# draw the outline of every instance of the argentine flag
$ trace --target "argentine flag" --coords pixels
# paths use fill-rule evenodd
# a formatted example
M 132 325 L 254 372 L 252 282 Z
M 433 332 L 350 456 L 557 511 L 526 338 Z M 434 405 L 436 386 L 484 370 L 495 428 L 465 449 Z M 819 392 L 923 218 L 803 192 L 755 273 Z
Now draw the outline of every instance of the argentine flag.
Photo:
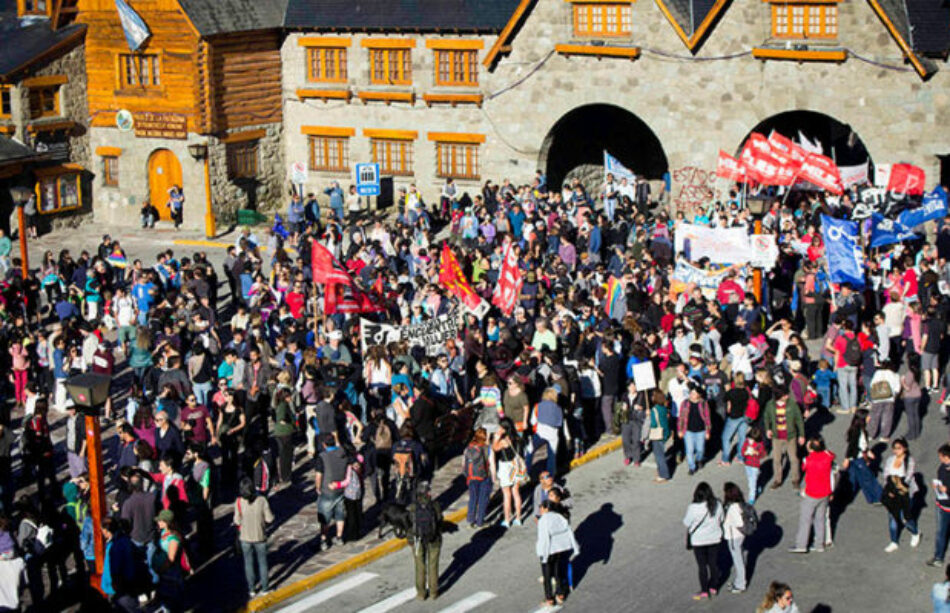
M 613 174 L 614 177 L 618 182 L 625 178 L 632 182 L 635 178 L 634 173 L 627 168 L 617 159 L 604 150 L 604 162 L 605 174 Z
M 143 20 L 125 0 L 115 0 L 116 6 L 124 33 L 130 50 L 134 52 L 139 50 L 151 36 L 151 32 Z

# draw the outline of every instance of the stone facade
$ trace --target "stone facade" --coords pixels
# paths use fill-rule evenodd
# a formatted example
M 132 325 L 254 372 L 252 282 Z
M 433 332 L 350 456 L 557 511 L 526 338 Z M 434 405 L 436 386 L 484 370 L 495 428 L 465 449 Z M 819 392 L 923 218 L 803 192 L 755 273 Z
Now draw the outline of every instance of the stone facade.
M 750 56 L 752 47 L 771 46 L 771 5 L 755 0 L 731 3 L 694 57 L 654 2 L 632 2 L 632 36 L 607 41 L 607 45 L 641 48 L 641 56 L 634 60 L 593 56 L 563 55 L 555 51 L 555 44 L 588 43 L 574 39 L 571 3 L 559 1 L 537 2 L 511 43 L 511 50 L 490 73 L 480 64 L 478 93 L 484 97 L 484 105 L 425 105 L 418 97 L 432 89 L 433 54 L 424 41 L 434 36 L 417 35 L 413 54 L 413 90 L 418 95 L 416 103 L 361 103 L 355 94 L 370 88 L 368 51 L 360 46 L 364 35 L 353 35 L 348 57 L 350 101 L 301 99 L 295 91 L 320 84 L 306 83 L 306 50 L 298 43 L 299 33 L 288 34 L 282 49 L 284 92 L 284 152 L 287 162 L 308 160 L 307 136 L 300 132 L 305 125 L 353 128 L 356 132 L 349 139 L 349 165 L 369 160 L 369 141 L 364 129 L 417 130 L 414 146 L 414 177 L 396 177 L 397 186 L 414 180 L 428 200 L 436 199 L 443 181 L 436 177 L 434 144 L 427 139 L 428 132 L 461 132 L 485 135 L 479 150 L 480 181 L 458 182 L 461 188 L 471 192 L 486 179 L 528 181 L 537 168 L 544 168 L 549 136 L 558 120 L 574 109 L 593 104 L 610 104 L 624 109 L 646 123 L 662 145 L 672 177 L 674 200 L 697 176 L 712 183 L 718 149 L 733 153 L 760 122 L 788 110 L 807 110 L 821 113 L 849 126 L 864 143 L 875 163 L 907 161 L 925 168 L 930 185 L 939 177 L 939 155 L 950 153 L 950 127 L 939 119 L 950 111 L 950 73 L 945 65 L 926 83 L 905 63 L 901 50 L 867 3 L 839 2 L 839 36 L 830 44 L 849 53 L 844 63 L 759 60 Z M 307 190 L 320 191 L 331 180 L 352 181 L 352 175 L 311 172 Z M 480 60 L 495 41 L 486 37 Z
M 230 134 L 239 134 L 244 131 L 266 129 L 266 135 L 258 141 L 259 160 L 258 175 L 254 181 L 233 181 L 228 178 L 227 159 L 227 144 L 218 138 L 209 138 L 210 173 L 212 197 L 219 222 L 235 222 L 237 210 L 243 208 L 266 210 L 278 207 L 285 199 L 282 194 L 287 174 L 283 159 L 284 152 L 281 143 L 282 124 L 266 124 L 254 126 Z

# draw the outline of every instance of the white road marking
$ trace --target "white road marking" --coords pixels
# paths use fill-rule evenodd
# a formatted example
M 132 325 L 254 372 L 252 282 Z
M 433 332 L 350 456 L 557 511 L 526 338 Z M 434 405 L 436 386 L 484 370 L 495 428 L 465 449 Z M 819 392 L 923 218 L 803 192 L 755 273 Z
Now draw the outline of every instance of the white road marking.
M 562 610 L 562 605 L 545 605 L 535 610 L 533 613 L 551 613 Z
M 358 613 L 385 613 L 410 601 L 416 596 L 417 590 L 413 587 L 393 595 L 388 598 L 362 610 Z
M 363 572 L 313 594 L 286 607 L 279 609 L 278 613 L 304 613 L 311 610 L 316 606 L 325 602 L 358 586 L 376 577 L 377 573 Z
M 451 606 L 440 611 L 439 613 L 464 613 L 473 609 L 495 598 L 495 594 L 488 592 L 478 592 L 456 603 Z

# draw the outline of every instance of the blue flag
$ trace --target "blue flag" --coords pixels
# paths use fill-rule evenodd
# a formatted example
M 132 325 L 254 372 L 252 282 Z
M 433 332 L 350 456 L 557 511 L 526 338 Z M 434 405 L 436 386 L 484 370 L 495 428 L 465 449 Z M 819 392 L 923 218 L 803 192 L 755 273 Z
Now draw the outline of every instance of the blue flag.
M 618 182 L 625 178 L 629 181 L 633 181 L 635 177 L 634 173 L 627 168 L 616 158 L 612 156 L 604 149 L 604 161 L 605 175 L 611 173 Z
M 119 15 L 120 20 L 129 49 L 134 52 L 139 50 L 151 36 L 151 33 L 144 21 L 132 7 L 124 0 L 115 0 L 116 7 Z
M 858 244 L 858 226 L 856 222 L 836 219 L 826 215 L 821 215 L 822 233 L 831 281 L 835 283 L 850 283 L 853 287 L 859 289 L 865 286 L 863 262 L 863 254 Z
M 876 212 L 871 215 L 871 234 L 870 247 L 874 248 L 919 238 L 919 236 L 898 221 L 885 218 L 882 214 Z
M 942 186 L 937 185 L 934 190 L 929 193 L 925 194 L 921 206 L 917 208 L 903 211 L 899 216 L 899 222 L 907 228 L 914 228 L 930 220 L 939 219 L 948 216 L 948 195 Z

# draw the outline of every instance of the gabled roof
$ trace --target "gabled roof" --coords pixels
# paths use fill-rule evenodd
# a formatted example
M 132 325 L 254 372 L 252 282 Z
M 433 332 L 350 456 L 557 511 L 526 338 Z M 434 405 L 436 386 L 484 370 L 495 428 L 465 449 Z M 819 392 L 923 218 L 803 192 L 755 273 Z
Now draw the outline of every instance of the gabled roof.
M 491 68 L 502 52 L 510 48 L 511 41 L 517 33 L 517 32 L 530 12 L 536 0 L 520 0 L 510 15 L 495 42 L 488 52 L 483 60 L 483 65 L 487 67 Z
M 3 29 L 0 33 L 2 41 L 2 53 L 0 53 L 0 80 L 11 80 L 16 74 L 38 62 L 49 58 L 58 53 L 65 52 L 81 40 L 87 28 L 86 24 L 73 24 L 55 31 L 51 29 L 48 20 L 39 20 L 27 26 Z
M 914 29 L 909 19 L 909 13 L 905 6 L 905 0 L 868 0 L 870 5 L 904 53 L 905 56 L 920 76 L 925 80 L 931 77 L 938 69 L 937 65 L 934 61 L 925 58 L 914 49 L 913 38 Z
M 177 0 L 191 22 L 203 37 L 221 34 L 280 28 L 283 24 L 288 0 Z
M 950 0 L 906 0 L 907 13 L 910 23 L 911 46 L 916 52 L 929 56 L 945 57 L 950 49 Z
M 696 53 L 717 20 L 729 4 L 731 0 L 656 0 L 657 5 L 670 22 L 679 37 L 691 52 Z
M 5 164 L 22 162 L 30 160 L 42 156 L 31 148 L 16 140 L 5 136 L 0 136 L 0 164 Z
M 331 30 L 389 30 L 481 32 L 490 33 L 501 32 L 518 4 L 518 0 L 289 0 L 284 25 L 289 28 L 315 28 Z

